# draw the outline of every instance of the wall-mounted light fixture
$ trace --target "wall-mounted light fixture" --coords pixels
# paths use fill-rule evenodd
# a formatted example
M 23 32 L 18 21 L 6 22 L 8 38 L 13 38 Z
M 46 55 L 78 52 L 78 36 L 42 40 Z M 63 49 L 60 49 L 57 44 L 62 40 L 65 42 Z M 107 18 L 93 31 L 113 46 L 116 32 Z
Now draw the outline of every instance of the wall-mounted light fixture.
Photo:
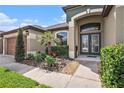
M 28 30 L 25 31 L 27 36 L 28 34 L 29 36 L 29 31 Z

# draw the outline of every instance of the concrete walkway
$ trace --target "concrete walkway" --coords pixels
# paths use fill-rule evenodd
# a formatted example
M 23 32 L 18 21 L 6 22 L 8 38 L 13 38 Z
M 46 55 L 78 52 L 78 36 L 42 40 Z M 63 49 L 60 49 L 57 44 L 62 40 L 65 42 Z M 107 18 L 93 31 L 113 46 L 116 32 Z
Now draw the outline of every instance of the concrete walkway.
M 42 69 L 31 67 L 33 66 L 29 66 L 22 64 L 16 63 L 13 58 L 14 57 L 8 56 L 4 56 L 0 55 L 0 66 L 3 66 L 15 71 L 21 73 L 25 76 L 37 81 L 38 82 L 42 84 L 44 84 L 48 85 L 52 87 L 61 88 L 96 88 L 101 87 L 99 77 L 100 76 L 89 67 L 81 64 L 80 64 L 78 68 L 72 77 L 72 75 L 63 74 L 61 73 L 52 72 L 48 72 Z M 96 68 L 96 65 L 92 66 L 94 67 L 95 66 Z
M 78 69 L 77 70 L 70 80 L 70 81 L 67 87 L 74 88 L 97 88 L 101 87 L 100 78 L 99 80 L 99 75 L 98 74 L 93 72 L 92 70 L 87 67 L 83 65 L 79 65 Z

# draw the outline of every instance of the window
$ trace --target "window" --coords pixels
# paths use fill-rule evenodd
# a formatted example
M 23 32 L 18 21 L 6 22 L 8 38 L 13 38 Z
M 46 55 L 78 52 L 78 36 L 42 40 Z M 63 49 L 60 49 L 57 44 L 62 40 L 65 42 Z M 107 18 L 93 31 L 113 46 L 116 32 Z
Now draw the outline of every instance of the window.
M 62 45 L 67 45 L 67 32 L 58 32 L 56 35 L 56 37 L 60 39 Z
M 81 31 L 82 32 L 95 30 L 100 30 L 100 23 L 90 23 L 83 25 L 80 27 Z

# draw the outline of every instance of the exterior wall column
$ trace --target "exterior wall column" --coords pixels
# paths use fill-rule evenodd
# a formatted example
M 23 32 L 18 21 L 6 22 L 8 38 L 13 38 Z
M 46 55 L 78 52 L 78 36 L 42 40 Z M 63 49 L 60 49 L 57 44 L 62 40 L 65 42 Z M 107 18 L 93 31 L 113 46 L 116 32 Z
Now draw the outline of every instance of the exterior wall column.
M 73 21 L 70 21 L 69 24 L 69 32 L 68 36 L 69 40 L 68 45 L 69 43 L 69 57 L 71 58 L 75 58 L 75 26 Z
M 77 52 L 76 50 L 74 51 L 78 53 L 75 53 L 75 57 L 78 57 L 80 53 L 80 30 L 79 32 L 80 28 L 79 30 L 79 25 L 76 21 L 75 26 L 75 46 L 77 46 Z
M 6 38 L 3 38 L 3 55 L 5 55 L 7 50 L 7 42 Z
M 124 45 L 124 6 L 116 6 L 116 43 L 123 43 Z

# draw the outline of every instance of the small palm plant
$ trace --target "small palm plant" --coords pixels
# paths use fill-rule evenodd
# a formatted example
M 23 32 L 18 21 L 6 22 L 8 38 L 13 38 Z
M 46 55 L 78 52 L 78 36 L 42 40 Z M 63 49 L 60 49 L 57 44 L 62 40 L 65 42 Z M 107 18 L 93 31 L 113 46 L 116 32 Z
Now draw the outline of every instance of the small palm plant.
M 61 40 L 59 38 L 55 38 L 53 33 L 49 32 L 43 32 L 45 33 L 41 34 L 41 36 L 39 40 L 41 44 L 41 46 L 45 46 L 46 47 L 45 51 L 46 49 L 46 54 L 50 54 L 54 51 L 51 51 L 51 42 L 53 42 L 57 45 L 55 46 L 61 46 Z
M 61 46 L 62 44 L 60 38 L 56 38 L 55 40 L 54 38 L 54 41 L 56 45 L 57 46 Z
M 47 61 L 48 67 L 52 67 L 56 62 L 56 59 L 51 56 L 47 55 L 45 59 L 46 63 Z
M 50 42 L 54 40 L 54 37 L 52 33 L 50 32 L 44 32 L 44 34 L 41 34 L 40 43 L 41 41 L 41 46 L 47 45 L 48 43 L 49 42 Z
M 55 41 L 54 40 L 54 37 L 52 33 L 50 32 L 43 32 L 45 33 L 41 34 L 40 40 L 41 46 L 46 46 L 46 53 L 49 54 L 47 53 L 51 52 L 51 42 Z

